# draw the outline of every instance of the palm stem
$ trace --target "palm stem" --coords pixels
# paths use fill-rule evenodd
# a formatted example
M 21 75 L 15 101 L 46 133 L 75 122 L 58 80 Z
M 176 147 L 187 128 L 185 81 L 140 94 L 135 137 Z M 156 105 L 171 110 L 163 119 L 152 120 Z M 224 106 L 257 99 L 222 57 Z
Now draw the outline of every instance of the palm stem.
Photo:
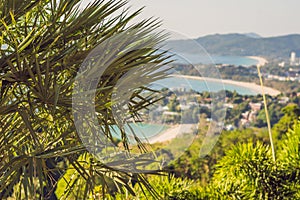
M 268 112 L 267 101 L 265 93 L 264 88 L 262 77 L 260 69 L 260 67 L 261 66 L 257 65 L 258 75 L 260 80 L 260 84 L 261 86 L 263 99 L 265 112 L 267 124 L 269 136 L 270 144 L 271 145 L 273 161 L 275 162 L 276 160 L 275 151 L 272 135 L 270 120 Z

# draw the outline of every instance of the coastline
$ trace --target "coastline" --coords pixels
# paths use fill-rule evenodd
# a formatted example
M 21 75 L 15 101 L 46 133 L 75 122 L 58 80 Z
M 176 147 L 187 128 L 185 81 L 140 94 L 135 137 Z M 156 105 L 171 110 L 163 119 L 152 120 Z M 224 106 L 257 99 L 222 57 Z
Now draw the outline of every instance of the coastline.
M 181 125 L 176 125 L 172 126 L 161 133 L 148 139 L 148 142 L 151 144 L 170 141 L 179 136 L 179 135 L 185 131 L 190 131 L 196 125 L 194 124 L 179 124 Z M 211 81 L 240 86 L 251 90 L 255 92 L 255 93 L 262 94 L 262 90 L 261 86 L 254 83 L 248 82 L 242 82 L 225 79 L 226 80 L 212 78 L 183 75 L 173 75 L 173 77 L 179 77 L 189 79 L 199 80 L 206 81 Z M 268 87 L 264 86 L 263 89 L 266 95 L 267 94 L 273 96 L 277 96 L 277 95 L 281 94 L 281 92 L 275 89 Z
M 185 75 L 172 75 L 175 77 L 179 77 L 183 78 L 199 80 L 206 81 L 206 80 L 208 81 L 219 82 L 228 84 L 233 85 L 244 87 L 249 89 L 256 93 L 261 94 L 262 94 L 262 90 L 261 86 L 256 84 L 256 83 L 247 82 L 243 82 L 235 81 L 227 79 L 218 79 L 205 77 L 201 77 Z M 272 96 L 276 96 L 282 93 L 278 90 L 268 87 L 264 86 L 263 89 L 266 95 L 267 94 Z
M 251 90 L 256 93 L 261 94 L 263 89 L 264 93 L 272 96 L 276 96 L 282 93 L 278 90 L 268 87 L 264 86 L 263 88 L 259 85 L 255 83 L 247 82 L 243 82 L 226 79 L 220 79 L 204 77 L 191 76 L 187 75 L 171 75 L 174 77 L 178 77 L 182 78 L 198 80 L 205 81 L 209 81 L 218 82 L 226 84 L 239 86 L 244 87 Z M 177 137 L 182 133 L 184 133 L 181 131 L 191 131 L 195 124 L 179 124 L 181 125 L 176 125 L 172 126 L 166 130 L 159 134 L 148 139 L 148 142 L 151 144 L 170 141 Z M 252 56 L 248 58 L 250 58 L 258 60 L 258 66 L 263 66 L 268 62 L 266 59 L 259 57 Z
M 253 59 L 258 61 L 258 63 L 256 65 L 260 67 L 261 67 L 267 64 L 268 62 L 268 60 L 262 57 L 256 56 L 245 56 L 248 58 Z
M 197 124 L 180 124 L 172 126 L 161 133 L 152 137 L 153 138 L 149 138 L 148 141 L 151 144 L 158 143 L 170 141 L 177 137 L 178 136 L 183 133 L 192 131 L 194 127 L 196 127 Z

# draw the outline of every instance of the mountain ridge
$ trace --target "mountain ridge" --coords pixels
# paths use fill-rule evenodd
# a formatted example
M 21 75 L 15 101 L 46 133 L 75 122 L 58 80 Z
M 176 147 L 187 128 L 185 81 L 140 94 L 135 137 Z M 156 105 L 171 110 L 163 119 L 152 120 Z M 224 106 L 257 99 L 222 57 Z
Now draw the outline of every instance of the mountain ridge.
M 226 56 L 262 56 L 270 58 L 288 58 L 293 50 L 299 55 L 300 53 L 300 34 L 292 34 L 280 36 L 266 37 L 249 37 L 249 35 L 237 33 L 231 33 L 229 34 L 217 34 L 200 37 L 194 40 L 173 40 L 169 41 L 168 44 L 181 52 L 193 54 L 196 53 L 194 41 L 200 45 L 210 54 Z

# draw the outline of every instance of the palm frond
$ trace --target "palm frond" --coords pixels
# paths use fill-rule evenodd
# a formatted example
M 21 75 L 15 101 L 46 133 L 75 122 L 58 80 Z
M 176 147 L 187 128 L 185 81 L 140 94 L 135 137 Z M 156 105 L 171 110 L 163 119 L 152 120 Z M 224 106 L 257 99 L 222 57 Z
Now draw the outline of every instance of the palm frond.
M 128 23 L 142 11 L 140 10 L 131 14 L 124 7 L 127 1 L 115 0 L 106 1 L 98 0 L 81 10 L 79 6 L 80 0 L 69 1 L 48 0 L 44 1 L 18 0 L 0 0 L 0 44 L 1 48 L 0 69 L 0 189 L 0 198 L 11 196 L 15 198 L 32 198 L 51 199 L 55 193 L 59 179 L 65 182 L 63 190 L 66 198 L 71 194 L 79 198 L 88 197 L 94 194 L 96 187 L 100 187 L 102 193 L 126 190 L 133 193 L 130 181 L 133 175 L 118 170 L 105 165 L 88 154 L 76 130 L 72 113 L 72 94 L 76 75 L 82 63 L 95 47 L 117 34 L 128 31 L 135 32 L 132 38 L 125 38 L 124 43 L 118 47 L 124 50 L 120 53 L 108 52 L 115 58 L 104 73 L 96 88 L 96 108 L 101 126 L 105 127 L 107 139 L 113 141 L 108 125 L 117 124 L 111 111 L 113 89 L 124 75 L 133 70 L 137 71 L 136 76 L 145 78 L 139 84 L 145 84 L 163 77 L 164 73 L 157 71 L 167 58 L 164 53 L 159 53 L 157 44 L 166 37 L 162 33 L 151 34 L 160 24 L 154 20 L 143 21 L 132 26 Z M 141 95 L 145 88 L 135 84 L 137 88 L 130 99 L 128 115 L 137 116 L 139 111 L 154 102 L 161 97 L 154 95 L 158 91 L 149 90 L 154 94 L 145 97 Z M 130 151 L 126 133 L 122 132 L 124 150 Z M 140 185 L 150 188 L 143 175 L 139 174 Z M 62 176 L 71 169 L 74 174 L 71 178 Z M 85 188 L 74 192 L 74 188 Z

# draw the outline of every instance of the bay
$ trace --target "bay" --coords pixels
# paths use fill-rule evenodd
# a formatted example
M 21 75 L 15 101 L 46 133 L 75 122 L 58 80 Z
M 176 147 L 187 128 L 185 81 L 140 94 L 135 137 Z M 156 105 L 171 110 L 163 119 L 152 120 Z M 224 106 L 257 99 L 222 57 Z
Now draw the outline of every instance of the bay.
M 193 54 L 183 53 L 179 53 L 174 55 L 174 63 L 185 64 L 195 64 L 193 65 L 200 64 L 219 64 L 240 66 L 244 66 L 246 67 L 259 64 L 258 63 L 258 61 L 254 59 L 248 57 L 238 56 L 225 56 L 217 55 L 199 54 Z
M 188 91 L 191 90 L 198 92 L 218 92 L 223 90 L 234 91 L 242 95 L 255 95 L 258 93 L 248 88 L 237 85 L 225 83 L 219 82 L 221 81 L 203 80 L 199 80 L 183 78 L 171 77 L 170 78 L 166 78 L 161 80 L 156 81 L 152 86 L 153 89 L 156 89 L 167 88 L 171 90 L 181 89 L 183 88 Z

